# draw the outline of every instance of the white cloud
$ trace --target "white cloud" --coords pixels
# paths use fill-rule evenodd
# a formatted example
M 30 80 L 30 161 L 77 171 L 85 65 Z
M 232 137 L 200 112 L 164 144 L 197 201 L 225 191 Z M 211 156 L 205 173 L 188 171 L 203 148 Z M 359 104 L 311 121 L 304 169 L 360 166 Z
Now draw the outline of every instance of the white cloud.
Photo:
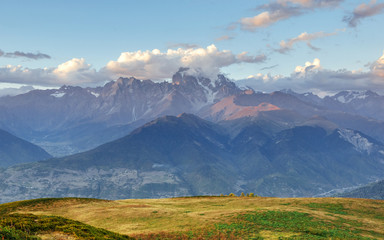
M 193 69 L 199 69 L 199 71 L 209 77 L 214 77 L 219 73 L 221 68 L 234 64 L 245 63 L 256 63 L 265 61 L 266 59 L 265 55 L 253 56 L 249 56 L 246 52 L 236 55 L 228 50 L 220 50 L 213 44 L 205 48 L 179 48 L 175 50 L 169 49 L 165 52 L 155 49 L 151 51 L 147 50 L 148 51 L 125 52 L 121 54 L 117 61 L 110 61 L 105 68 L 106 71 L 116 76 L 134 76 L 143 79 L 152 79 L 154 80 L 170 78 L 180 67 L 187 67 Z
M 59 65 L 58 66 L 53 72 L 56 74 L 61 75 L 67 75 L 74 72 L 85 71 L 89 70 L 91 67 L 91 65 L 85 63 L 85 59 L 83 58 L 77 59 L 79 58 L 74 58 L 72 59 Z
M 317 58 L 315 58 L 312 63 L 310 62 L 306 62 L 304 66 L 296 66 L 295 70 L 295 74 L 300 77 L 304 77 L 308 74 L 311 73 L 316 72 L 321 69 L 320 60 Z
M 377 61 L 372 64 L 371 69 L 371 70 L 375 77 L 382 78 L 382 79 L 379 80 L 384 81 L 384 51 L 383 54 Z
M 95 85 L 103 82 L 108 79 L 106 75 L 91 68 L 91 65 L 87 64 L 84 59 L 80 59 L 74 58 L 54 68 L 33 69 L 25 68 L 20 65 L 16 66 L 8 65 L 4 67 L 0 67 L 0 82 L 34 85 L 50 86 L 71 85 Z
M 104 67 L 98 71 L 92 68 L 92 66 L 86 62 L 84 58 L 74 58 L 55 67 L 51 68 L 43 68 L 31 69 L 20 66 L 9 65 L 0 68 L 0 82 L 47 86 L 75 85 L 82 86 L 94 86 L 99 85 L 122 76 L 127 77 L 133 76 L 142 79 L 150 79 L 154 80 L 167 79 L 171 78 L 173 74 L 177 72 L 180 67 L 188 67 L 192 71 L 196 70 L 199 74 L 203 74 L 211 78 L 215 78 L 222 68 L 233 64 L 250 63 L 258 63 L 266 60 L 266 56 L 262 54 L 253 57 L 246 52 L 235 54 L 228 50 L 219 50 L 215 45 L 211 45 L 205 48 L 198 47 L 169 49 L 164 53 L 157 49 L 150 51 L 123 52 L 116 61 L 111 61 Z

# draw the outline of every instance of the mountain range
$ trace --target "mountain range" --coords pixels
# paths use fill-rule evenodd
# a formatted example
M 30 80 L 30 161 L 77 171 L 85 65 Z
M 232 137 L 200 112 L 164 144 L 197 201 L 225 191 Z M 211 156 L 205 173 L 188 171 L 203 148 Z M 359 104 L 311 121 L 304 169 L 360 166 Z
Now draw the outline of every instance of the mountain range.
M 1 169 L 0 201 L 4 202 L 30 198 L 74 196 L 118 199 L 125 198 L 169 197 L 187 195 L 221 194 L 251 192 L 267 196 L 294 197 L 312 196 L 368 183 L 384 178 L 384 118 L 382 112 L 384 97 L 371 91 L 343 91 L 333 96 L 322 98 L 310 93 L 299 94 L 290 90 L 262 93 L 250 88 L 244 89 L 220 74 L 215 81 L 199 75 L 188 75 L 188 69 L 180 69 L 173 77 L 171 82 L 156 82 L 131 78 L 120 78 L 101 87 L 91 88 L 64 86 L 59 89 L 35 90 L 25 94 L 0 98 L 0 128 L 42 147 L 56 158 Z
M 213 195 L 246 192 L 255 192 L 261 195 L 287 197 L 299 197 L 310 196 L 337 188 L 349 187 L 384 177 L 383 144 L 359 132 L 345 129 L 327 129 L 317 126 L 299 126 L 287 129 L 276 122 L 272 124 L 259 118 L 249 119 L 245 125 L 237 121 L 227 122 L 223 125 L 204 120 L 192 114 L 183 114 L 179 116 L 165 116 L 152 121 L 135 130 L 129 135 L 86 152 L 65 157 L 10 167 L 1 172 L 1 201 L 6 201 L 27 198 L 68 196 L 117 199 L 124 198 L 168 197 L 192 195 Z
M 0 128 L 42 147 L 53 156 L 64 156 L 88 150 L 126 135 L 136 128 L 158 117 L 169 115 L 176 115 L 187 112 L 215 122 L 256 115 L 262 112 L 277 110 L 290 111 L 296 117 L 295 122 L 310 118 L 317 115 L 323 117 L 343 127 L 361 131 L 379 140 L 384 141 L 383 113 L 384 97 L 370 91 L 343 91 L 332 97 L 321 98 L 310 93 L 298 94 L 290 90 L 286 90 L 269 93 L 261 93 L 250 89 L 242 90 L 233 82 L 219 74 L 216 80 L 211 80 L 205 77 L 188 75 L 188 69 L 181 68 L 172 78 L 172 82 L 154 82 L 150 80 L 140 80 L 133 78 L 123 78 L 107 83 L 104 87 L 87 88 L 64 86 L 59 89 L 43 90 L 35 90 L 21 95 L 4 97 L 0 98 Z M 294 119 L 283 120 L 289 122 Z

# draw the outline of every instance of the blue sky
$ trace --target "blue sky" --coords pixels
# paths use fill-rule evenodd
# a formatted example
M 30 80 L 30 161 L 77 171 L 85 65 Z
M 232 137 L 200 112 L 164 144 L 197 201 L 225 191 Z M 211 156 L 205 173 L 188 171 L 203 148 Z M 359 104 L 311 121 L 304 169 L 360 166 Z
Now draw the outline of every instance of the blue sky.
M 1 1 L 0 30 L 0 81 L 3 87 L 8 83 L 39 86 L 56 87 L 64 84 L 86 86 L 100 85 L 121 76 L 133 76 L 144 79 L 163 80 L 171 77 L 178 67 L 185 66 L 199 69 L 200 73 L 211 77 L 220 72 L 227 74 L 233 80 L 246 79 L 251 80 L 264 91 L 278 90 L 282 88 L 292 88 L 299 91 L 336 91 L 342 89 L 370 89 L 382 92 L 384 88 L 384 59 L 382 59 L 384 47 L 384 1 L 296 0 L 252 1 L 247 0 L 229 1 L 174 0 L 160 1 L 151 0 L 135 1 L 76 1 L 9 0 Z

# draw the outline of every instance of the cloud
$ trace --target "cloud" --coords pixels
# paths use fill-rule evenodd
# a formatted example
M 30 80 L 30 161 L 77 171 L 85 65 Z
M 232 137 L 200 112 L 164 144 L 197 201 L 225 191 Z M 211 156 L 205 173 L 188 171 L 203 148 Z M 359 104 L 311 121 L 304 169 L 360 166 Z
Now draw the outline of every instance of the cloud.
M 60 65 L 52 72 L 59 75 L 67 75 L 76 72 L 83 72 L 89 70 L 91 67 L 91 65 L 86 63 L 84 58 L 77 59 L 79 58 L 74 58 Z
M 41 53 L 35 53 L 37 54 L 31 53 L 26 53 L 18 51 L 16 51 L 11 53 L 7 53 L 3 56 L 6 57 L 14 58 L 18 57 L 22 57 L 36 60 L 41 59 L 50 59 L 51 57 L 49 55 Z
M 168 48 L 172 49 L 177 48 L 187 48 L 185 49 L 194 48 L 198 48 L 199 46 L 195 44 L 183 43 L 173 43 L 171 44 L 170 45 L 169 43 Z
M 320 61 L 317 57 L 311 62 L 307 62 L 303 65 L 297 66 L 290 76 L 283 76 L 279 75 L 273 76 L 270 74 L 263 74 L 259 73 L 248 77 L 247 79 L 239 81 L 239 84 L 243 86 L 249 86 L 258 91 L 264 91 L 269 92 L 284 89 L 292 89 L 298 92 L 306 92 L 310 91 L 315 92 L 335 92 L 343 90 L 367 90 L 371 89 L 379 92 L 384 93 L 384 54 L 371 65 L 368 71 L 350 71 L 345 69 L 333 70 L 325 69 L 320 65 Z
M 36 89 L 32 86 L 23 86 L 19 87 L 12 87 L 0 88 L 0 97 L 7 96 L 13 96 L 26 93 L 30 91 Z
M 313 50 L 319 50 L 319 48 L 315 47 L 311 44 L 311 41 L 320 38 L 322 38 L 335 35 L 338 33 L 336 32 L 331 33 L 319 32 L 309 34 L 305 32 L 303 32 L 298 36 L 294 38 L 289 39 L 285 41 L 283 39 L 280 43 L 280 48 L 275 50 L 278 52 L 284 54 L 292 50 L 294 45 L 300 42 L 306 42 L 307 46 Z
M 109 61 L 107 65 L 99 70 L 96 70 L 82 58 L 74 58 L 56 66 L 58 67 L 32 69 L 21 66 L 8 65 L 0 68 L 0 83 L 15 83 L 29 85 L 52 86 L 70 85 L 85 86 L 95 86 L 103 84 L 107 81 L 113 80 L 119 77 L 129 77 L 133 76 L 142 79 L 162 80 L 171 78 L 174 73 L 181 67 L 187 67 L 196 72 L 210 78 L 216 78 L 222 67 L 226 67 L 234 64 L 251 63 L 259 63 L 263 62 L 268 58 L 263 54 L 253 56 L 245 52 L 238 54 L 233 53 L 228 50 L 219 50 L 215 45 L 211 45 L 205 48 L 187 48 L 169 49 L 163 53 L 157 49 L 150 51 L 123 52 L 116 61 Z
M 377 61 L 372 64 L 370 68 L 372 72 L 375 76 L 379 78 L 383 78 L 382 81 L 384 81 L 384 51 L 383 54 Z
M 249 31 L 254 31 L 259 28 L 267 27 L 277 22 L 307 13 L 314 10 L 318 8 L 328 8 L 337 6 L 344 0 L 277 0 L 268 4 L 264 4 L 257 9 L 264 11 L 253 17 L 248 17 L 240 19 L 239 22 L 241 29 Z
M 216 38 L 216 41 L 225 41 L 234 39 L 234 37 L 228 35 L 224 35 L 218 38 Z
M 47 54 L 39 53 L 27 53 L 19 51 L 12 52 L 8 52 L 6 53 L 1 50 L 0 51 L 0 57 L 14 58 L 18 58 L 19 57 L 32 59 L 36 60 L 43 59 L 49 59 L 52 57 L 48 55 Z
M 269 66 L 261 68 L 260 71 L 265 70 L 273 69 L 274 68 L 280 65 L 277 64 L 275 65 Z
M 85 86 L 88 85 L 96 85 L 102 83 L 106 80 L 111 80 L 106 74 L 101 71 L 98 72 L 94 69 L 81 58 L 74 58 L 54 68 L 41 68 L 33 69 L 25 68 L 20 65 L 16 66 L 12 65 L 8 65 L 0 68 L 0 82 L 10 83 L 14 83 L 30 85 L 52 86 L 69 85 Z
M 349 27 L 355 27 L 360 23 L 361 19 L 362 19 L 376 15 L 383 13 L 384 5 L 384 3 L 376 3 L 376 0 L 372 0 L 367 4 L 363 3 L 355 8 L 353 12 L 349 16 L 345 16 L 343 20 L 343 21 L 347 22 Z
M 310 62 L 306 62 L 304 66 L 296 66 L 295 70 L 295 74 L 296 74 L 301 77 L 306 76 L 307 73 L 312 73 L 312 72 L 320 70 L 322 68 L 320 64 L 320 60 L 317 58 L 315 58 L 312 63 Z
M 244 52 L 237 55 L 237 57 L 238 63 L 242 62 L 251 63 L 259 63 L 264 62 L 268 59 L 267 58 L 264 54 L 262 54 L 255 56 L 250 56 L 249 57 L 248 52 Z
M 283 20 L 289 18 L 293 16 L 302 14 L 299 8 L 286 8 L 283 10 L 275 10 L 271 12 L 267 11 L 261 13 L 253 17 L 242 18 L 240 21 L 241 28 L 244 30 L 253 31 L 258 28 L 262 27 L 266 27 L 281 20 Z
M 199 69 L 200 73 L 212 78 L 216 77 L 222 67 L 230 66 L 230 65 L 242 63 L 257 63 L 265 61 L 266 55 L 250 56 L 246 51 L 237 55 L 228 50 L 220 50 L 213 44 L 205 48 L 179 48 L 175 50 L 169 48 L 165 53 L 157 49 L 150 51 L 123 52 L 117 60 L 118 61 L 110 61 L 104 70 L 115 76 L 134 76 L 138 78 L 157 80 L 170 78 L 180 67 L 187 67 L 193 69 Z

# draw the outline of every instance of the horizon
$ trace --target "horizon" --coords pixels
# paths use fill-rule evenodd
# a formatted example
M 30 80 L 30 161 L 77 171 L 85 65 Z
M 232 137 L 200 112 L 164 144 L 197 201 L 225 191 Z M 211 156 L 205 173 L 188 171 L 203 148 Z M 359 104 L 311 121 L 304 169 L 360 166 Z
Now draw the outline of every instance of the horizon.
M 240 80 L 228 79 L 236 84 L 236 86 L 244 91 L 251 90 L 256 93 L 269 94 L 275 92 L 287 92 L 291 91 L 295 93 L 302 94 L 310 93 L 317 96 L 321 98 L 334 96 L 341 92 L 354 92 L 363 93 L 371 91 L 381 96 L 384 96 L 382 93 L 371 89 L 364 89 L 358 90 L 346 89 L 338 91 L 309 91 L 305 92 L 296 91 L 290 88 L 279 89 L 268 91 L 259 91 L 256 89 L 243 83 L 244 80 Z M 0 97 L 9 97 L 16 96 L 22 94 L 28 93 L 35 90 L 58 90 L 65 87 L 82 87 L 84 86 L 76 85 L 66 84 L 59 86 L 49 86 L 27 85 L 11 83 L 0 83 Z M 155 83 L 159 83 L 164 82 L 171 83 L 173 79 L 164 79 L 161 81 L 154 81 L 150 79 L 139 79 L 132 76 L 130 77 L 119 77 L 116 79 L 104 82 L 104 83 L 97 86 L 91 86 L 88 88 L 94 88 L 103 87 L 111 82 L 115 82 L 121 78 L 127 79 L 134 78 L 140 81 L 151 81 Z M 87 86 L 83 87 L 87 89 Z

